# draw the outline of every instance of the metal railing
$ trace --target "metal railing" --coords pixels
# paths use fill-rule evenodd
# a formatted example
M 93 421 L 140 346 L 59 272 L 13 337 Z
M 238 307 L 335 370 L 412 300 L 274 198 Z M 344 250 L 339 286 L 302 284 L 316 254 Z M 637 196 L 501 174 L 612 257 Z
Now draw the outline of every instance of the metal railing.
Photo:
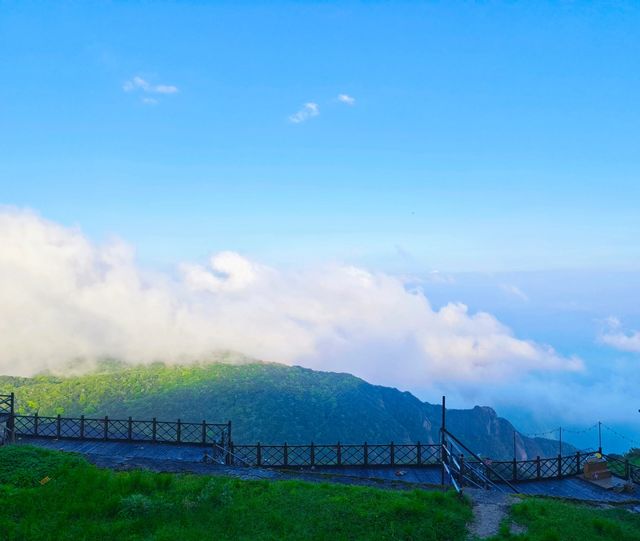
M 15 415 L 15 398 L 13 394 L 0 396 L 0 444 L 14 439 L 47 438 L 51 439 L 200 445 L 211 448 L 211 461 L 222 464 L 263 468 L 314 467 L 442 467 L 442 483 L 447 480 L 459 491 L 465 486 L 514 488 L 512 483 L 548 479 L 556 479 L 581 474 L 586 461 L 596 454 L 593 450 L 570 455 L 521 461 L 482 459 L 444 428 L 442 442 L 426 444 L 418 443 L 350 444 L 318 444 L 294 445 L 234 444 L 231 435 L 231 423 L 185 422 L 179 419 L 175 421 L 121 419 L 102 418 L 23 415 Z M 611 471 L 615 476 L 640 484 L 640 467 L 613 455 L 603 455 L 607 460 Z
M 609 455 L 603 455 L 606 459 L 609 466 L 609 469 L 615 476 L 635 483 L 640 484 L 640 466 L 631 463 L 628 459 L 624 459 L 617 456 Z
M 14 419 L 15 397 L 14 393 L 7 395 L 0 395 L 0 445 L 3 445 L 8 442 L 13 441 L 14 437 Z
M 231 440 L 231 423 L 209 423 L 205 421 L 198 423 L 178 421 L 160 421 L 155 418 L 151 420 L 135 420 L 130 417 L 126 419 L 112 419 L 107 416 L 102 418 L 91 418 L 83 416 L 74 418 L 58 416 L 52 417 L 35 415 L 14 415 L 15 434 L 19 439 L 40 438 L 113 441 L 120 442 L 186 444 L 207 446 L 216 443 L 228 445 Z
M 445 428 L 441 429 L 442 437 L 442 449 L 441 458 L 443 473 L 443 484 L 446 477 L 457 491 L 461 492 L 463 487 L 468 485 L 487 488 L 495 488 L 502 490 L 500 483 L 506 486 L 514 492 L 519 492 L 511 483 L 508 476 L 503 475 L 493 464 L 483 460 L 455 436 Z M 475 460 L 465 461 L 465 452 Z
M 0 415 L 6 414 L 7 415 L 12 414 L 14 411 L 15 395 L 12 393 L 8 395 L 4 395 L 0 394 Z
M 286 443 L 279 445 L 264 445 L 260 443 L 249 445 L 238 445 L 232 442 L 230 450 L 234 464 L 261 467 L 292 467 L 351 466 L 369 467 L 398 466 L 425 466 L 438 464 L 440 453 L 440 444 L 396 444 L 392 442 L 385 444 L 340 444 L 324 444 L 290 445 Z

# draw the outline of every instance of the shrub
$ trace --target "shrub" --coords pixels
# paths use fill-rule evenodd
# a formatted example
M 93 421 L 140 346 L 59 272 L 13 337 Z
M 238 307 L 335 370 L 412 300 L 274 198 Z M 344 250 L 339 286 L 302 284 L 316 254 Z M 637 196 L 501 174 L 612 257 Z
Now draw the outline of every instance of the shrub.
M 132 494 L 123 498 L 122 497 L 119 514 L 123 517 L 128 518 L 137 518 L 147 516 L 156 510 L 157 506 L 151 498 L 142 494 Z

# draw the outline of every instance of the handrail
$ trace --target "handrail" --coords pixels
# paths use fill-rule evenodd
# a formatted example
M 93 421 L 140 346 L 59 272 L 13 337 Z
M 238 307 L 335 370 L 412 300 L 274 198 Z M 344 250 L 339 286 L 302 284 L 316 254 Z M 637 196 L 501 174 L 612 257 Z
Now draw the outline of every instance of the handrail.
M 466 471 L 473 473 L 477 477 L 484 482 L 484 487 L 481 486 L 480 483 L 475 481 L 471 475 L 465 473 L 455 457 L 455 454 L 450 451 L 445 444 L 443 449 L 453 462 L 460 474 L 459 476 L 479 488 L 486 488 L 489 485 L 504 493 L 503 489 L 487 476 L 482 470 L 482 468 L 487 466 L 482 462 L 465 462 Z M 454 441 L 453 445 L 459 447 Z
M 43 416 L 36 413 L 31 415 L 23 414 L 15 414 L 14 418 L 31 419 L 37 418 L 42 421 L 47 420 L 55 421 L 59 419 L 62 421 L 75 421 L 104 422 L 106 417 L 88 417 L 84 416 L 76 417 L 48 416 Z M 130 421 L 134 423 L 152 423 L 154 419 L 115 418 L 107 417 L 109 422 L 119 423 L 123 422 L 125 423 Z M 193 425 L 201 426 L 202 422 L 190 421 L 185 421 L 179 420 L 182 426 Z M 178 420 L 162 420 L 156 419 L 155 421 L 159 424 L 177 424 Z M 227 427 L 229 423 L 212 423 L 206 422 L 206 426 L 217 427 Z
M 463 443 L 446 429 L 442 428 L 443 432 L 449 437 L 454 440 L 457 444 L 468 452 L 472 456 L 477 460 L 483 463 L 485 467 L 495 475 L 513 491 L 513 492 L 518 493 L 519 491 L 506 479 L 496 471 L 489 465 L 484 462 L 477 454 L 472 451 Z
M 621 459 L 617 457 L 613 456 L 609 454 L 602 454 L 603 458 L 604 458 L 609 462 L 616 464 L 618 464 L 624 468 L 624 473 L 622 477 L 614 472 L 611 472 L 616 476 L 636 484 L 640 484 L 640 466 L 636 465 L 632 463 L 627 459 Z
M 449 467 L 446 463 L 447 462 L 443 462 L 443 466 L 448 474 L 452 484 L 457 493 L 462 493 L 462 489 L 461 488 L 456 481 Z
M 33 415 L 12 415 L 14 434 L 22 438 L 42 438 L 113 441 L 208 445 L 220 437 L 231 439 L 231 423 L 187 422 L 181 420 L 135 419 L 131 417 L 126 419 L 105 417 L 101 418 L 85 417 L 39 416 L 37 413 Z

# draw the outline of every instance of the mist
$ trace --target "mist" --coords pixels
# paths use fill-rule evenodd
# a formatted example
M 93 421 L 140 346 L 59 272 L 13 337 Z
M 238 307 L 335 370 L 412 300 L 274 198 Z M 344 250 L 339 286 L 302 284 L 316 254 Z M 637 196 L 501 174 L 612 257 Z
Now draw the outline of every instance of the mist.
M 315 369 L 350 372 L 373 383 L 395 386 L 415 392 L 420 398 L 433 400 L 441 391 L 454 395 L 462 406 L 478 402 L 530 409 L 544 403 L 546 410 L 575 421 L 591 409 L 594 394 L 603 390 L 588 383 L 588 369 L 580 357 L 561 355 L 550 345 L 520 338 L 509 327 L 487 311 L 472 311 L 462 302 L 448 302 L 435 309 L 421 289 L 410 287 L 399 277 L 350 265 L 329 264 L 303 268 L 274 268 L 232 251 L 216 252 L 206 262 L 182 262 L 170 273 L 152 272 L 137 265 L 134 247 L 119 238 L 96 244 L 78 228 L 65 227 L 28 210 L 4 209 L 0 213 L 0 374 L 29 376 L 45 370 L 60 372 L 71 360 L 110 357 L 133 363 L 167 362 L 187 363 L 209 358 L 214 351 L 231 350 L 262 360 L 301 365 Z M 632 393 L 625 366 L 610 373 L 620 392 L 612 403 L 618 405 Z M 554 388 L 552 400 L 543 399 Z

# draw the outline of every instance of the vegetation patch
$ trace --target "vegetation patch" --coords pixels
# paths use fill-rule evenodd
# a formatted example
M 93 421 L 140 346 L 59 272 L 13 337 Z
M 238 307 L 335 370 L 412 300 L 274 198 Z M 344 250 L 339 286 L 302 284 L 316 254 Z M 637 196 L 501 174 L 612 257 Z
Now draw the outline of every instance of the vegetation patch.
M 117 472 L 100 469 L 75 456 L 26 446 L 7 446 L 0 449 L 0 540 L 37 540 L 185 540 L 354 540 L 465 540 L 466 524 L 471 518 L 470 504 L 453 493 L 379 490 L 374 488 L 286 481 L 249 481 L 219 477 L 163 474 L 144 471 Z M 43 478 L 51 479 L 40 485 Z
M 510 517 L 504 522 L 498 535 L 492 538 L 495 541 L 508 539 L 534 541 L 640 541 L 640 515 L 621 509 L 602 509 L 591 506 L 574 504 L 551 499 L 537 498 L 528 498 L 510 508 Z M 509 531 L 509 525 L 511 521 L 525 528 L 527 532 L 516 536 Z

